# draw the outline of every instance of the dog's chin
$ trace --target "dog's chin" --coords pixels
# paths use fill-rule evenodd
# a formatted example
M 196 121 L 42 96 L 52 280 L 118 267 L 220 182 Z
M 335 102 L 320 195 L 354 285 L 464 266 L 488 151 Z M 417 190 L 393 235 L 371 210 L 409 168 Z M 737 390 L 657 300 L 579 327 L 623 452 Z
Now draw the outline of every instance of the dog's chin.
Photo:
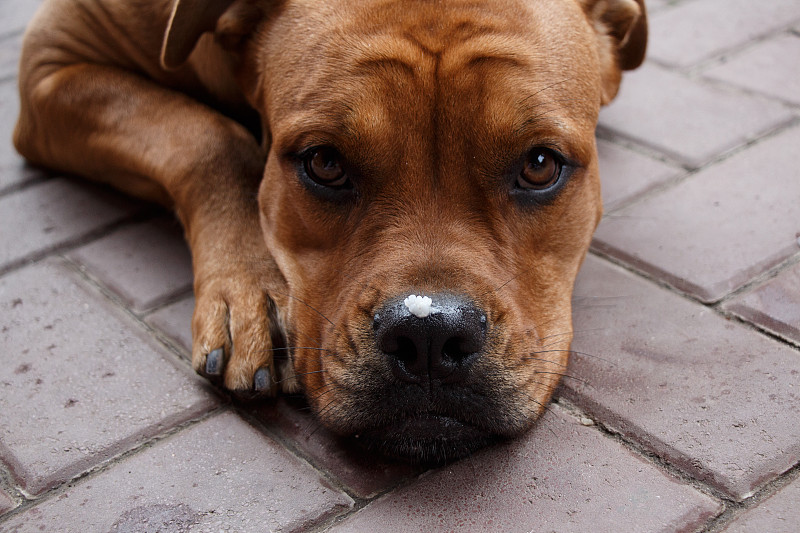
M 384 455 L 417 463 L 436 465 L 450 462 L 462 458 L 499 439 L 476 427 L 447 416 L 431 414 L 419 414 L 376 429 L 360 432 L 356 440 L 369 449 L 378 451 Z

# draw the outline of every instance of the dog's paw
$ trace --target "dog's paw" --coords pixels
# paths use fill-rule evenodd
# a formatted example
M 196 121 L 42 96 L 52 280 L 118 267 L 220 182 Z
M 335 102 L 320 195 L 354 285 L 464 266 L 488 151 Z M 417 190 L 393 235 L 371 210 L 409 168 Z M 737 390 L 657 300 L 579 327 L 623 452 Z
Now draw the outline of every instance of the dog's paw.
M 298 388 L 290 363 L 275 365 L 286 356 L 281 341 L 282 335 L 275 303 L 254 276 L 238 272 L 205 279 L 195 285 L 196 302 L 192 323 L 193 342 L 192 365 L 197 372 L 244 399 L 272 396 L 279 390 L 293 392 Z

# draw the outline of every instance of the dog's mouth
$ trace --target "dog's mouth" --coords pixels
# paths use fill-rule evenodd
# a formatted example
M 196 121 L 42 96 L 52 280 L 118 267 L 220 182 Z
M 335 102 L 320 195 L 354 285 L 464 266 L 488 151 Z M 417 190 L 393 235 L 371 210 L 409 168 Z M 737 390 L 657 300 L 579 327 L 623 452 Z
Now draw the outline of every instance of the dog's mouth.
M 382 427 L 361 432 L 353 437 L 368 449 L 377 450 L 385 455 L 423 464 L 441 464 L 464 457 L 497 440 L 498 438 L 477 427 L 452 417 L 430 413 L 421 413 L 392 423 Z

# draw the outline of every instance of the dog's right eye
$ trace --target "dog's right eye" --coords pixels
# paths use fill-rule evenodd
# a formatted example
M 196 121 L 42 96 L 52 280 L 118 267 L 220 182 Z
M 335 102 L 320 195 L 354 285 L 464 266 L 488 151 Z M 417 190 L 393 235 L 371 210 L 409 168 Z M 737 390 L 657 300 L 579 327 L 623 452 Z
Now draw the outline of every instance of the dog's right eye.
M 552 150 L 545 148 L 535 148 L 529 152 L 524 165 L 517 179 L 517 186 L 523 189 L 542 191 L 550 188 L 557 183 L 561 175 L 563 167 L 562 161 Z
M 302 156 L 304 170 L 308 177 L 318 184 L 326 187 L 335 188 L 345 188 L 349 182 L 344 166 L 342 157 L 336 149 L 328 146 L 313 147 Z

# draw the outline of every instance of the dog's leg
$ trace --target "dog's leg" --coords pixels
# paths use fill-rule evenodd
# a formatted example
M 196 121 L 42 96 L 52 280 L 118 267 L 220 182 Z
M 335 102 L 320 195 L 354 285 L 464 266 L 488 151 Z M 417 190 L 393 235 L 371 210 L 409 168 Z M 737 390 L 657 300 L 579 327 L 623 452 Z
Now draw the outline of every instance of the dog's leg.
M 115 67 L 92 64 L 48 65 L 44 62 L 42 68 L 23 70 L 21 77 L 21 114 L 14 140 L 19 151 L 32 162 L 106 182 L 126 192 L 173 206 L 184 226 L 193 257 L 196 305 L 192 322 L 193 336 L 192 364 L 198 372 L 221 381 L 230 390 L 254 394 L 274 393 L 276 378 L 271 339 L 276 332 L 276 323 L 267 316 L 275 311 L 270 294 L 282 294 L 282 278 L 264 245 L 258 218 L 257 191 L 264 167 L 264 152 L 253 137 L 244 127 L 181 93 L 166 89 L 134 74 Z

